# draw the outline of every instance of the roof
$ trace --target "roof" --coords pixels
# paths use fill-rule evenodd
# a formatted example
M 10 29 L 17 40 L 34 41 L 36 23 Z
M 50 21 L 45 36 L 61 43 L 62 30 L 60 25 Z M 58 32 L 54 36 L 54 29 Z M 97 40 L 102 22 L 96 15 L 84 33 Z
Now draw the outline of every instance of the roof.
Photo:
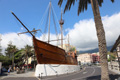
M 120 34 L 119 36 L 112 48 L 110 52 L 113 52 L 119 44 L 120 42 Z

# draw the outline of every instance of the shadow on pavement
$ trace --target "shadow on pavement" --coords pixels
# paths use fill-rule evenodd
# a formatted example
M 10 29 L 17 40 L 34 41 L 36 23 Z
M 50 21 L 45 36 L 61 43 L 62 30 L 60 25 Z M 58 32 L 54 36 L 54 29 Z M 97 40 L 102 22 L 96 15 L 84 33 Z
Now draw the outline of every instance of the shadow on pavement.
M 101 75 L 99 75 L 95 76 L 87 77 L 86 80 L 101 80 Z
M 96 75 L 98 76 L 87 77 L 85 80 L 101 80 L 101 75 Z M 109 75 L 110 79 L 110 80 L 114 80 L 119 78 L 120 76 L 120 75 L 116 74 L 111 74 Z

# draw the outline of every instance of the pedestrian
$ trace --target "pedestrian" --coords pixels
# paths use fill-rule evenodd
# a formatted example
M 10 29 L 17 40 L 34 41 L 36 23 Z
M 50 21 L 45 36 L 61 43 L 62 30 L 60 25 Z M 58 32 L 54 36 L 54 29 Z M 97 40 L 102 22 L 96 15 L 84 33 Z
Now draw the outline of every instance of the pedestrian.
M 11 67 L 9 67 L 8 72 L 9 73 L 10 73 Z

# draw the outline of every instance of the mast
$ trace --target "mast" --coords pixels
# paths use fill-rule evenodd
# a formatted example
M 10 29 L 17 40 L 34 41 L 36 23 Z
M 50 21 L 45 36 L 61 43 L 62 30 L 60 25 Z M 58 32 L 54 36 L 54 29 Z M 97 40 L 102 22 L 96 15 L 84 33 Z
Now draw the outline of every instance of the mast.
M 62 18 L 62 9 L 61 12 L 61 20 L 59 22 L 61 29 L 61 46 L 63 49 L 63 33 L 62 30 L 63 32 L 63 28 L 64 20 Z
M 51 10 L 51 2 L 50 0 L 49 7 L 49 23 L 48 34 L 48 44 L 50 41 L 50 22 Z
M 70 45 L 69 38 L 69 33 L 68 36 L 68 45 Z

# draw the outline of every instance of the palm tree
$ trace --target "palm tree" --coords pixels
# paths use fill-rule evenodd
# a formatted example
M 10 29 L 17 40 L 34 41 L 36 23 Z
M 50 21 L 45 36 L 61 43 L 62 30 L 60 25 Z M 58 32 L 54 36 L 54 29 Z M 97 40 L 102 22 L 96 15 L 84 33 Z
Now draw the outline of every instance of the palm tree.
M 11 51 L 13 54 L 12 58 L 13 56 L 12 61 L 12 65 L 14 71 L 14 60 L 15 56 L 14 55 L 17 50 L 18 50 L 14 44 L 11 49 Z
M 101 70 L 101 80 L 109 80 L 108 66 L 107 59 L 107 51 L 106 44 L 105 33 L 102 22 L 99 10 L 99 6 L 101 6 L 103 2 L 103 0 L 79 0 L 78 13 L 79 16 L 79 13 L 84 12 L 84 10 L 87 10 L 88 3 L 89 4 L 93 5 L 92 6 L 92 8 L 94 16 L 95 25 L 98 39 L 98 43 L 100 56 Z M 64 9 L 64 12 L 68 10 L 70 10 L 72 3 L 74 5 L 77 0 L 67 0 L 67 2 Z M 59 0 L 58 5 L 61 6 L 63 2 L 63 0 Z M 114 2 L 114 0 L 110 0 L 113 2 Z
M 10 41 L 7 48 L 5 50 L 6 57 L 7 55 L 10 59 L 12 55 L 12 46 L 13 46 L 11 41 Z
M 2 50 L 0 45 L 0 55 L 2 55 Z
M 31 56 L 32 56 L 32 47 L 28 45 L 26 45 L 24 51 L 25 51 L 25 55 L 27 63 L 27 71 L 28 69 L 28 57 Z
M 10 41 L 7 48 L 5 50 L 6 56 L 9 56 L 9 58 L 12 58 L 12 70 L 14 67 L 14 55 L 17 50 L 18 50 L 15 45 L 13 45 L 11 41 Z

